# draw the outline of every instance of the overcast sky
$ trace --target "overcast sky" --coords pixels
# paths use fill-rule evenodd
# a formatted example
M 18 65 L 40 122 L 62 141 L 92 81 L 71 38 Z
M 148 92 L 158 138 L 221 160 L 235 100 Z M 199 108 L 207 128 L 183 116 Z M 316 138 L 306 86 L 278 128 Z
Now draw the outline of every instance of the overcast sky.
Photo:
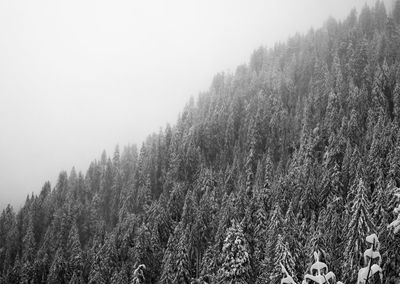
M 305 33 L 312 27 L 319 28 L 329 16 L 343 20 L 354 6 L 360 11 L 365 0 L 256 0 L 246 1 L 224 0 L 174 1 L 90 0 L 1 0 L 0 5 L 0 210 L 8 203 L 18 207 L 25 201 L 26 195 L 32 192 L 38 193 L 46 180 L 50 180 L 53 186 L 61 169 L 69 172 L 72 166 L 85 172 L 90 162 L 99 157 L 103 149 L 112 154 L 115 145 L 140 144 L 146 136 L 169 123 L 173 124 L 190 96 L 196 97 L 199 92 L 207 90 L 215 73 L 222 71 L 234 71 L 237 65 L 247 62 L 253 50 L 262 45 L 268 47 L 298 32 Z

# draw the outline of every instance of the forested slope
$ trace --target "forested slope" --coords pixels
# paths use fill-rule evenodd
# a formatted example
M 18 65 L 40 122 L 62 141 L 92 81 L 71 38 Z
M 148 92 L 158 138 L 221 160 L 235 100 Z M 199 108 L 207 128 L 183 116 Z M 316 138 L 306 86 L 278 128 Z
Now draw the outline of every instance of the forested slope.
M 342 23 L 330 18 L 322 28 L 292 37 L 285 43 L 255 50 L 248 64 L 238 67 L 234 74 L 221 73 L 215 76 L 209 90 L 188 103 L 174 126 L 168 126 L 157 134 L 151 134 L 139 149 L 134 145 L 117 148 L 110 157 L 103 153 L 100 159 L 92 162 L 86 173 L 61 172 L 54 188 L 46 182 L 39 195 L 29 196 L 22 209 L 16 212 L 9 206 L 2 213 L 0 219 L 0 283 L 141 283 L 134 271 L 139 264 L 145 264 L 145 283 L 189 283 L 190 279 L 208 276 L 215 283 L 280 283 L 281 275 L 280 261 L 299 283 L 312 262 L 313 251 L 323 252 L 324 260 L 340 281 L 355 283 L 363 252 L 367 247 L 365 236 L 376 232 L 381 242 L 382 265 L 385 283 L 400 283 L 400 236 L 387 227 L 396 217 L 393 210 L 398 204 L 394 194 L 400 182 L 400 1 L 396 1 L 393 11 L 387 11 L 381 1 L 373 7 L 365 6 L 359 14 L 353 10 Z

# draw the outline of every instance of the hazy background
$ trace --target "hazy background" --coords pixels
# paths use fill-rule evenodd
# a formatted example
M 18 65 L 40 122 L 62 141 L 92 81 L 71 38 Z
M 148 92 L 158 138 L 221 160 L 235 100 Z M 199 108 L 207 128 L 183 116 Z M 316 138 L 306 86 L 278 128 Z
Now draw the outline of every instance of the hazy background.
M 70 170 L 72 166 L 85 172 L 90 162 L 99 156 L 104 148 L 111 155 L 116 145 L 140 144 L 148 134 L 158 130 L 169 122 L 173 124 L 189 97 L 208 89 L 213 76 L 219 71 L 234 71 L 237 65 L 247 62 L 253 50 L 261 45 L 270 46 L 297 32 L 305 33 L 312 27 L 319 28 L 329 16 L 343 20 L 354 6 L 360 11 L 366 0 L 309 0 L 203 1 L 170 1 L 38 0 L 1 0 L 0 5 L 0 210 L 8 203 L 18 207 L 24 202 L 27 194 L 40 191 L 43 183 L 50 179 L 53 187 L 60 170 Z M 371 6 L 376 1 L 367 1 Z

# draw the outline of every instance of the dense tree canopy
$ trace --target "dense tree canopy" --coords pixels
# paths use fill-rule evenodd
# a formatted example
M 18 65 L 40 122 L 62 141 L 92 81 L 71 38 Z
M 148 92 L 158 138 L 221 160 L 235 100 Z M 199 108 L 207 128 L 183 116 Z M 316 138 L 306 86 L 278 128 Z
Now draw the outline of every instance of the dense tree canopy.
M 353 10 L 342 23 L 330 18 L 322 28 L 289 38 L 287 42 L 268 48 L 261 47 L 252 54 L 249 64 L 239 66 L 233 74 L 222 73 L 215 76 L 209 90 L 188 103 L 174 126 L 168 125 L 157 134 L 151 134 L 139 149 L 134 144 L 116 149 L 112 156 L 102 153 L 100 160 L 93 161 L 85 174 L 74 171 L 60 173 L 56 186 L 45 183 L 39 195 L 28 196 L 24 205 L 17 213 L 9 205 L 0 215 L 0 283 L 157 283 L 188 283 L 194 279 L 215 283 L 279 283 L 282 263 L 294 279 L 300 280 L 309 269 L 314 251 L 323 252 L 324 260 L 341 281 L 355 284 L 367 234 L 377 233 L 381 244 L 383 278 L 386 283 L 399 283 L 400 235 L 387 227 L 397 218 L 395 191 L 400 183 L 400 1 L 396 0 L 391 12 L 379 0 L 374 7 L 365 6 L 359 14 Z

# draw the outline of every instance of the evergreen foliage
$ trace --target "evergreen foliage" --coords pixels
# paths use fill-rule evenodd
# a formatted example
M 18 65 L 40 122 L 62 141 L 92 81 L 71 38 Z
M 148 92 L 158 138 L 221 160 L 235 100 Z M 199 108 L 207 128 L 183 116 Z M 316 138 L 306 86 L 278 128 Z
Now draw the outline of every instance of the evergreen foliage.
M 338 278 L 352 284 L 356 282 L 366 246 L 365 237 L 373 233 L 379 237 L 383 283 L 399 283 L 400 264 L 399 209 L 395 193 L 400 183 L 400 0 L 395 0 L 392 11 L 387 11 L 382 1 L 377 1 L 374 7 L 365 6 L 358 16 L 354 9 L 344 21 L 329 19 L 322 28 L 294 36 L 272 48 L 259 47 L 253 54 L 248 64 L 238 66 L 235 72 L 216 74 L 209 89 L 187 103 L 175 126 L 168 125 L 157 134 L 150 135 L 139 149 L 135 144 L 116 149 L 111 157 L 103 152 L 100 159 L 92 162 L 86 172 L 61 172 L 55 186 L 45 183 L 39 195 L 28 196 L 23 207 L 17 213 L 9 205 L 0 214 L 0 283 L 189 283 L 194 279 L 216 283 L 278 283 L 282 276 L 280 262 L 294 281 L 300 281 L 313 263 L 312 253 L 316 250 Z
M 231 227 L 227 230 L 226 237 L 222 248 L 221 259 L 221 266 L 218 272 L 218 278 L 221 283 L 249 283 L 250 275 L 251 271 L 249 250 L 248 243 L 244 235 L 243 230 L 241 225 L 234 220 L 233 219 Z

